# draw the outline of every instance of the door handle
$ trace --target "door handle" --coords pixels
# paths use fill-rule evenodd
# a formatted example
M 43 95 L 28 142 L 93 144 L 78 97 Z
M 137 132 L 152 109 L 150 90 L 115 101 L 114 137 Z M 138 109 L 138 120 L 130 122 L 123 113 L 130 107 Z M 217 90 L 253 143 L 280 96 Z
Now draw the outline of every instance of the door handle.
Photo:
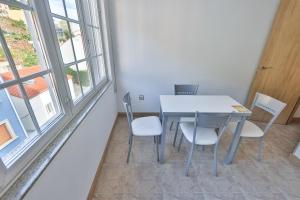
M 268 69 L 272 69 L 272 67 L 270 67 L 262 66 L 261 69 L 264 70 Z

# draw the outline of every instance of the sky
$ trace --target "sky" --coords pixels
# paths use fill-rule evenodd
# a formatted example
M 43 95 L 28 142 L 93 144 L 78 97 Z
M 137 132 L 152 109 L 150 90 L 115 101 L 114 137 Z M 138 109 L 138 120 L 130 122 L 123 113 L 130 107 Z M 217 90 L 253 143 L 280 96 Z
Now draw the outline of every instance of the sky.
M 52 13 L 57 14 L 62 16 L 66 16 L 64 11 L 63 0 L 49 0 L 49 2 L 50 8 Z M 78 16 L 77 13 L 75 0 L 65 0 L 66 7 L 67 11 L 68 17 L 73 19 L 78 20 Z

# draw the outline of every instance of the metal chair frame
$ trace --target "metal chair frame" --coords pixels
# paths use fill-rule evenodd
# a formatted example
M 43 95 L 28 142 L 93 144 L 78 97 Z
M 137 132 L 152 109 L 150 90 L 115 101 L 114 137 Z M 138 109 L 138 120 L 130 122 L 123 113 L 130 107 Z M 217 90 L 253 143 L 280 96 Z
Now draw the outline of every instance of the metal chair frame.
M 132 125 L 131 125 L 134 118 L 133 119 L 133 114 L 132 110 L 130 94 L 128 91 L 124 96 L 123 100 L 123 104 L 125 109 L 128 123 L 129 129 L 129 138 L 128 142 L 129 146 L 127 157 L 127 163 L 129 163 L 130 155 L 132 149 L 133 139 L 133 134 Z M 157 156 L 157 160 L 159 163 L 159 145 L 161 140 L 160 139 L 160 135 L 156 136 L 154 136 L 154 141 L 156 145 Z
M 174 87 L 174 94 L 177 95 L 196 95 L 198 90 L 199 85 L 193 84 L 175 84 Z M 177 137 L 178 133 L 178 129 L 179 125 L 180 122 L 177 122 L 176 125 L 176 129 L 173 142 L 173 146 L 175 147 Z M 174 122 L 173 120 L 170 125 L 169 131 L 170 129 L 171 131 Z
M 212 145 L 214 145 L 214 157 L 212 165 L 212 174 L 216 176 L 217 176 L 217 153 L 219 146 L 220 140 L 227 127 L 228 124 L 231 119 L 231 114 L 205 114 L 197 112 L 195 114 L 195 118 L 193 134 L 193 140 L 188 157 L 187 163 L 185 169 L 185 175 L 188 176 L 189 169 L 190 167 L 193 154 L 196 145 L 196 137 L 201 137 L 201 132 L 197 132 L 197 127 L 208 128 L 214 129 L 217 133 L 218 137 L 216 143 Z M 184 134 L 183 132 L 180 139 L 179 147 L 178 145 L 178 150 L 179 152 L 181 146 Z M 203 144 L 202 144 L 204 146 L 208 146 Z
M 265 136 L 269 130 L 272 125 L 278 117 L 287 104 L 280 101 L 274 98 L 261 93 L 259 93 L 257 92 L 253 101 L 250 109 L 252 110 L 256 107 L 260 108 L 269 113 L 273 116 L 272 117 L 263 130 L 264 134 L 262 137 L 258 137 L 259 141 L 259 150 L 257 160 L 260 161 L 262 160 L 264 149 L 264 140 Z M 241 142 L 241 141 L 243 137 L 241 137 L 239 142 Z

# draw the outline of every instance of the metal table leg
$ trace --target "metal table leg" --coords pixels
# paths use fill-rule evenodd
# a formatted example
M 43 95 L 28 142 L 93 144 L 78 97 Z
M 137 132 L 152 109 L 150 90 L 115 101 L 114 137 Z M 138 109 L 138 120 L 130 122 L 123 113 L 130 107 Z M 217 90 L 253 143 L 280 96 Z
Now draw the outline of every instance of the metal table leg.
M 163 130 L 161 138 L 160 149 L 160 162 L 161 164 L 164 163 L 164 158 L 165 146 L 165 142 L 167 127 L 167 123 L 168 117 L 162 114 L 162 126 Z
M 245 116 L 243 116 L 237 125 L 235 132 L 233 136 L 233 138 L 228 151 L 226 157 L 224 161 L 225 164 L 231 164 L 233 161 L 235 157 L 236 152 L 239 146 L 240 137 L 242 129 L 244 125 L 245 121 L 247 117 Z

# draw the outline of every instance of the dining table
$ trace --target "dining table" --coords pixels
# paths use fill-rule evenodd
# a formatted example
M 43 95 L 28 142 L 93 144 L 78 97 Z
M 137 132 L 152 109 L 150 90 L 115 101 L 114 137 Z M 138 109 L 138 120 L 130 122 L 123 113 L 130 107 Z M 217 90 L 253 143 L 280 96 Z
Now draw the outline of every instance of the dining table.
M 195 117 L 195 111 L 202 113 L 211 114 L 216 113 L 231 114 L 231 120 L 237 122 L 237 126 L 233 134 L 232 139 L 230 143 L 224 160 L 224 164 L 231 164 L 234 159 L 237 150 L 239 146 L 240 137 L 242 129 L 246 119 L 250 116 L 252 112 L 237 101 L 231 97 L 227 95 L 160 95 L 160 119 L 162 123 L 163 133 L 162 131 L 160 146 L 160 163 L 165 163 L 165 148 L 166 144 L 167 124 L 169 118 L 191 117 Z

